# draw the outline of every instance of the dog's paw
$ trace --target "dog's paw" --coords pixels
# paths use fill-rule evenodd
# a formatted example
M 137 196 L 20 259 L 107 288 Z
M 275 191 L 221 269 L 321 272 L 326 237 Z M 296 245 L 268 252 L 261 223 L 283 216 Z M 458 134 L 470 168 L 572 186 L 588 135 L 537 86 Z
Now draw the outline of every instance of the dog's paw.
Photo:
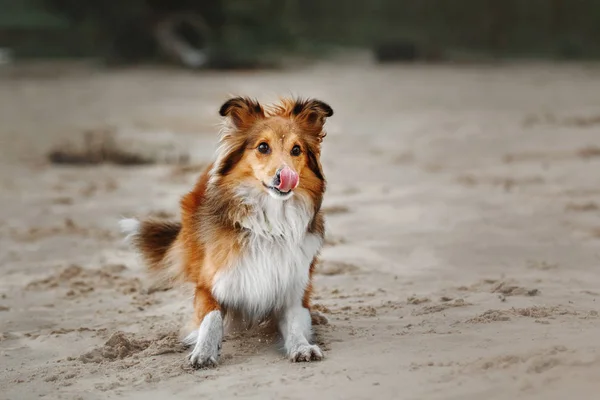
M 295 348 L 290 352 L 289 357 L 292 362 L 306 362 L 322 360 L 324 357 L 323 353 L 320 348 L 316 345 L 311 345 L 307 344 L 305 345 L 300 345 Z
M 219 356 L 219 350 L 211 351 L 209 349 L 196 347 L 189 355 L 188 358 L 190 365 L 194 368 L 210 368 L 218 366 Z

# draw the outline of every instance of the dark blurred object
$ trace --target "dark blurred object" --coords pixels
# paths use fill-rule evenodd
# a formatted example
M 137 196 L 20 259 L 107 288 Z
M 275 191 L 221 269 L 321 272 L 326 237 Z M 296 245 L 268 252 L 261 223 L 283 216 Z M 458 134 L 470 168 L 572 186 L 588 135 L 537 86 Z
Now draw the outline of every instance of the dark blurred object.
M 157 163 L 154 158 L 124 150 L 117 144 L 113 132 L 109 130 L 91 131 L 85 133 L 84 138 L 84 145 L 82 149 L 78 149 L 70 145 L 62 146 L 62 148 L 53 150 L 48 154 L 48 159 L 52 164 L 75 165 L 83 166 L 110 163 L 118 165 L 144 165 Z
M 388 42 L 379 44 L 374 47 L 374 51 L 376 60 L 381 63 L 404 61 L 415 61 L 419 56 L 417 44 L 405 41 L 398 41 L 396 42 Z
M 86 166 L 104 164 L 111 164 L 123 166 L 129 166 L 146 165 L 160 163 L 174 164 L 181 166 L 189 164 L 189 154 L 173 153 L 161 157 L 147 150 L 143 152 L 126 149 L 133 146 L 124 142 L 118 141 L 114 130 L 110 129 L 101 129 L 84 132 L 83 139 L 83 146 L 78 146 L 71 142 L 51 151 L 48 155 L 48 160 L 53 164 L 77 166 Z
M 155 36 L 162 50 L 173 59 L 189 68 L 198 68 L 206 66 L 209 60 L 210 29 L 202 17 L 198 15 L 182 14 L 175 14 L 164 18 L 155 25 L 154 30 Z

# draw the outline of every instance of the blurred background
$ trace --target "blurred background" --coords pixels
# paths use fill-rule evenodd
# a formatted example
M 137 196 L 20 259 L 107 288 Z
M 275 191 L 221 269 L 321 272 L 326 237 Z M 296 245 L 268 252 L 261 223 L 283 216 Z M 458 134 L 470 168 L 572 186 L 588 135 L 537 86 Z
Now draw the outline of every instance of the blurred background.
M 228 392 L 258 398 L 395 398 L 399 392 L 410 399 L 597 399 L 600 372 L 599 273 L 600 211 L 600 0 L 0 0 L 0 398 L 106 398 L 136 393 L 145 400 L 172 398 L 228 398 Z M 215 370 L 190 371 L 177 337 L 192 313 L 189 297 L 177 290 L 148 290 L 143 266 L 117 229 L 120 217 L 178 218 L 179 201 L 214 157 L 220 123 L 219 108 L 230 95 L 252 96 L 267 104 L 286 94 L 313 97 L 329 103 L 336 113 L 327 121 L 321 161 L 329 184 L 322 209 L 327 218 L 327 237 L 315 275 L 315 301 L 331 322 L 316 328 L 327 361 L 302 368 L 286 362 L 271 343 L 256 337 L 229 337 L 223 348 L 223 364 Z
M 600 56 L 600 2 L 595 0 L 460 0 L 451 2 L 440 0 L 374 0 L 368 1 L 310 0 L 130 0 L 125 2 L 94 0 L 0 0 L 0 45 L 3 49 L 3 59 L 92 57 L 107 63 L 174 62 L 188 67 L 239 68 L 279 65 L 283 54 L 324 55 L 336 47 L 370 48 L 380 60 L 399 59 L 450 60 L 463 57 L 539 57 L 557 59 L 575 59 L 596 58 Z

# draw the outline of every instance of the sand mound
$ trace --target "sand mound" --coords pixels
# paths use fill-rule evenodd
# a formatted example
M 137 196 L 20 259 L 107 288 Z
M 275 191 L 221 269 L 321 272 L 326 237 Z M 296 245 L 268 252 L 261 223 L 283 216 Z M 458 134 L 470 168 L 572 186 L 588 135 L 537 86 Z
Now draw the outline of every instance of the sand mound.
M 101 363 L 107 361 L 113 361 L 131 357 L 143 351 L 145 356 L 153 356 L 162 354 L 180 352 L 184 350 L 184 347 L 179 340 L 176 334 L 173 333 L 163 334 L 152 340 L 142 339 L 136 339 L 130 334 L 121 331 L 117 331 L 111 335 L 104 345 L 81 355 L 78 360 L 84 363 Z

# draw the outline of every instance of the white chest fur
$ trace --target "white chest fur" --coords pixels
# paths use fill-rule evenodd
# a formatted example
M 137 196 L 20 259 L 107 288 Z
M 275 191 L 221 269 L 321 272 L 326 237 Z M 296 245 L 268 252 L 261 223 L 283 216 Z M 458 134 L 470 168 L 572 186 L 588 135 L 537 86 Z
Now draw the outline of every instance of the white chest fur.
M 218 273 L 213 282 L 213 295 L 222 304 L 242 312 L 252 319 L 258 319 L 275 310 L 281 309 L 287 305 L 300 304 L 309 279 L 309 266 L 322 245 L 321 237 L 306 232 L 311 215 L 300 199 L 292 199 L 285 201 L 273 199 L 268 196 L 259 196 L 252 205 L 256 212 L 241 223 L 248 231 L 248 241 L 236 263 Z

